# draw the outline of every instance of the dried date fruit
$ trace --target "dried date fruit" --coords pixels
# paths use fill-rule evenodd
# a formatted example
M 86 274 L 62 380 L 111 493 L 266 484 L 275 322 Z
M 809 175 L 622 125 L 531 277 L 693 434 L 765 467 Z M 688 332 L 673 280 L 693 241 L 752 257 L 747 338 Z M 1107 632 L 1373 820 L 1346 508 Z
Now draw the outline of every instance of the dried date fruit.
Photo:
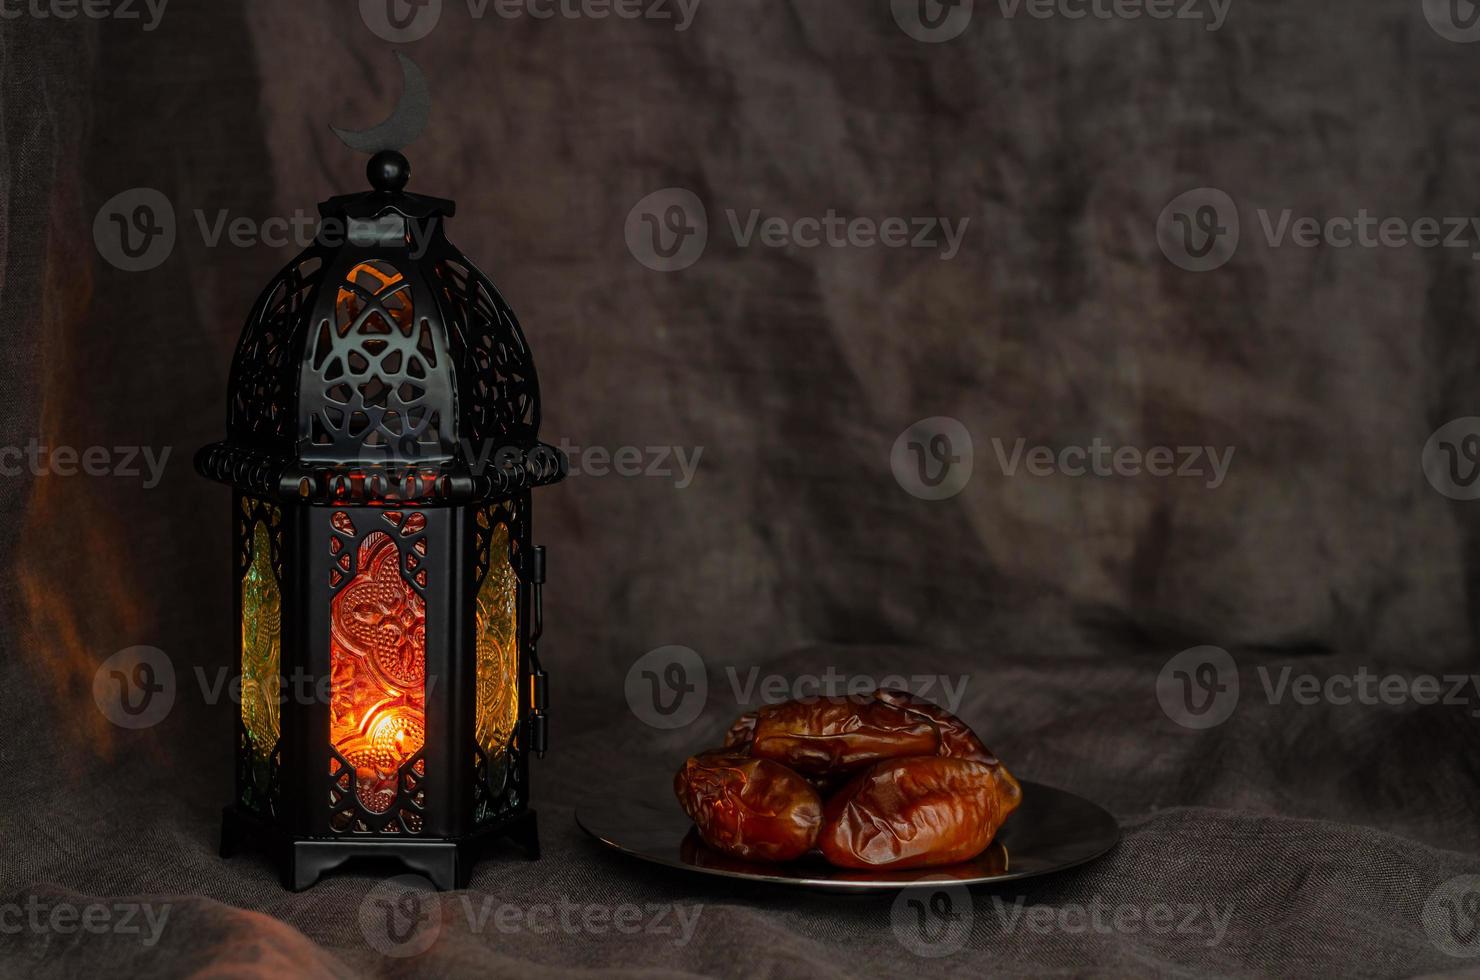
M 901 869 L 948 865 L 975 857 L 987 848 L 1005 818 L 1001 785 L 990 766 L 973 760 L 938 757 L 883 760 L 864 770 L 827 801 L 817 845 L 828 862 L 843 868 Z
M 936 755 L 940 743 L 936 725 L 929 718 L 872 698 L 822 697 L 765 706 L 758 709 L 750 755 L 778 762 L 807 777 L 831 780 L 848 774 L 881 759 Z
M 891 688 L 880 688 L 872 695 L 876 699 L 902 709 L 908 712 L 930 718 L 936 725 L 940 734 L 940 744 L 939 755 L 946 757 L 963 758 L 992 765 L 998 764 L 999 760 L 981 741 L 971 728 L 953 714 L 932 702 L 905 691 Z
M 903 691 L 891 688 L 880 688 L 874 693 L 875 698 L 910 712 L 930 718 L 936 725 L 940 735 L 939 756 L 966 759 L 992 766 L 999 785 L 999 796 L 1005 809 L 1004 817 L 1016 809 L 1021 801 L 1021 789 L 1018 782 L 990 749 L 989 750 L 971 728 L 955 715 L 932 702 Z
M 748 754 L 752 742 L 757 719 L 757 714 L 754 710 L 738 717 L 727 732 L 724 741 L 724 747 L 740 754 Z
M 691 756 L 675 776 L 674 789 L 682 807 L 694 823 L 700 837 L 709 846 L 725 854 L 746 860 L 781 862 L 798 858 L 813 847 L 821 824 L 821 798 L 804 778 L 779 763 L 720 751 Z

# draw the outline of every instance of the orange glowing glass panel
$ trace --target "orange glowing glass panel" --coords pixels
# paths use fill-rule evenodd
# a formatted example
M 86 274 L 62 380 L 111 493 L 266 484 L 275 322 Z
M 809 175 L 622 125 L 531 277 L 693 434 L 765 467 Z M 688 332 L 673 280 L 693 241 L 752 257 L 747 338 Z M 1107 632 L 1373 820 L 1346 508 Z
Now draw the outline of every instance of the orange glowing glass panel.
M 388 263 L 376 259 L 355 265 L 336 295 L 336 316 L 339 335 L 344 337 L 357 323 L 360 334 L 391 333 L 391 324 L 386 322 L 385 313 L 406 336 L 410 336 L 412 329 L 412 305 L 410 292 L 401 273 Z M 377 309 L 365 316 L 367 309 L 378 305 Z
M 518 665 L 517 612 L 518 580 L 508 559 L 509 545 L 507 525 L 499 524 L 491 530 L 488 569 L 476 598 L 476 735 L 478 744 L 488 759 L 492 760 L 509 745 L 518 720 Z
M 250 759 L 254 785 L 265 793 L 270 781 L 271 756 L 280 736 L 279 684 L 281 651 L 281 593 L 271 562 L 271 542 L 267 525 L 259 519 L 254 526 L 251 541 L 251 560 L 241 585 L 242 644 L 241 718 L 250 743 Z
M 425 738 L 425 606 L 422 597 L 401 577 L 399 548 L 389 535 L 378 531 L 367 536 L 359 548 L 355 575 L 331 602 L 331 740 L 336 751 L 355 769 L 355 797 L 362 808 L 372 814 L 386 813 L 396 802 L 401 769 L 422 749 Z

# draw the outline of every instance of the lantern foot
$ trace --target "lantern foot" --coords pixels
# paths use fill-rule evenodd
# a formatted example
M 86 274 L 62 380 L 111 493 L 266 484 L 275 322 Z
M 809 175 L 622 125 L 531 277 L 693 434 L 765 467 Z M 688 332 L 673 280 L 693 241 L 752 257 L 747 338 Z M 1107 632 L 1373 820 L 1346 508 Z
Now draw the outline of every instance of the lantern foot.
M 500 823 L 492 825 L 458 842 L 458 859 L 456 887 L 460 889 L 468 887 L 473 869 L 477 862 L 503 842 L 512 842 L 523 851 L 526 860 L 537 860 L 540 856 L 536 813 L 532 810 L 526 810 Z
M 510 819 L 502 826 L 501 836 L 522 848 L 526 860 L 538 860 L 540 856 L 540 847 L 536 814 L 532 809 Z
M 380 840 L 359 838 L 299 839 L 264 817 L 230 805 L 223 812 L 219 854 L 225 859 L 252 848 L 267 855 L 278 867 L 284 887 L 295 892 L 305 891 L 326 875 L 351 862 L 397 862 L 409 872 L 426 877 L 440 891 L 467 888 L 475 865 L 506 840 L 519 846 L 528 860 L 539 859 L 540 849 L 535 811 L 526 810 L 460 838 L 433 840 Z
M 386 843 L 375 841 L 295 841 L 291 851 L 289 867 L 284 870 L 285 879 L 291 875 L 291 891 L 302 891 L 312 886 L 324 875 L 351 861 L 359 859 L 398 861 L 409 873 L 423 875 L 441 892 L 457 887 L 459 867 L 459 848 L 455 842 L 402 842 Z

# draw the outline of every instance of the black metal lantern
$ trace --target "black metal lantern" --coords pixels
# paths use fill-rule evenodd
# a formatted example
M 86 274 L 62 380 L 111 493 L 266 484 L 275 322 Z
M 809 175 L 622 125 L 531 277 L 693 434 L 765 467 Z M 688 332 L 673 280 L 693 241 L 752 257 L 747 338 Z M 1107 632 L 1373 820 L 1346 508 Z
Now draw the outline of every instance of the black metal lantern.
M 395 858 L 443 888 L 464 886 L 485 845 L 509 837 L 538 857 L 535 814 L 529 807 L 528 755 L 547 748 L 545 677 L 536 649 L 542 630 L 543 548 L 531 546 L 531 489 L 564 476 L 564 456 L 538 441 L 539 393 L 535 370 L 519 325 L 496 289 L 443 235 L 453 203 L 404 192 L 410 167 L 399 153 L 386 150 L 369 162 L 372 191 L 321 203 L 317 239 L 266 288 L 247 321 L 231 368 L 227 440 L 202 449 L 195 459 L 200 474 L 232 486 L 236 565 L 233 594 L 240 626 L 241 686 L 235 802 L 223 813 L 222 856 L 250 843 L 276 854 L 286 886 L 300 891 L 349 858 Z

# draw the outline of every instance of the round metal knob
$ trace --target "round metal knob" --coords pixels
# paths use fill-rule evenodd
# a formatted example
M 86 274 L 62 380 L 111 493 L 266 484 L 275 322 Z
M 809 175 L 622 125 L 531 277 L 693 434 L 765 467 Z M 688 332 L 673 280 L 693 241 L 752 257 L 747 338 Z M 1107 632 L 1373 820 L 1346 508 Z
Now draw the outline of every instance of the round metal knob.
M 394 150 L 384 150 L 375 154 L 368 163 L 366 172 L 370 183 L 376 190 L 387 193 L 400 192 L 409 181 L 411 170 L 409 162 L 403 154 Z

